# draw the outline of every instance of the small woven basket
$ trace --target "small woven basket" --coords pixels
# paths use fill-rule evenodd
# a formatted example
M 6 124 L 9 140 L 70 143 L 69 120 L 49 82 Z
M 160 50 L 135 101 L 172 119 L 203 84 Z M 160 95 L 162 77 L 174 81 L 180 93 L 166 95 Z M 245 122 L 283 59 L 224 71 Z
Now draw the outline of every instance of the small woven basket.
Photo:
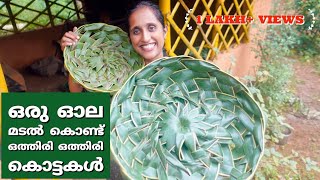
M 75 46 L 69 46 L 65 48 L 64 52 L 65 66 L 74 80 L 90 91 L 108 92 L 113 94 L 120 88 L 130 75 L 143 66 L 143 60 L 133 49 L 129 42 L 127 34 L 118 27 L 101 23 L 85 24 L 77 29 L 79 30 L 75 33 L 81 37 Z
M 111 151 L 114 159 L 121 167 L 122 171 L 128 179 L 207 179 L 211 180 L 218 179 L 248 179 L 252 177 L 262 156 L 264 147 L 264 119 L 260 108 L 250 95 L 246 87 L 236 79 L 220 70 L 215 66 L 205 61 L 182 57 L 175 57 L 157 60 L 153 62 L 131 76 L 113 98 L 111 106 Z

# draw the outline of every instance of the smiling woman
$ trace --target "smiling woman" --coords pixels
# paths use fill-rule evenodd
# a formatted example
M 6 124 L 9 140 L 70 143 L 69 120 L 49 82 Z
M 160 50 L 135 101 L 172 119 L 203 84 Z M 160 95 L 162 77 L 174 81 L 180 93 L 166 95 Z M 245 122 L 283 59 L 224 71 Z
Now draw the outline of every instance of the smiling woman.
M 148 2 L 142 2 L 137 5 L 135 9 L 132 10 L 129 16 L 129 27 L 130 39 L 132 44 L 134 48 L 144 59 L 146 64 L 150 63 L 156 59 L 163 57 L 163 51 L 164 41 L 167 30 L 168 29 L 164 26 L 163 17 L 158 7 L 155 5 Z
M 129 35 L 131 43 L 134 49 L 137 53 L 143 57 L 145 64 L 149 64 L 151 62 L 164 56 L 163 49 L 167 28 L 164 24 L 164 19 L 160 10 L 158 6 L 150 2 L 146 1 L 141 1 L 131 10 L 128 17 L 129 31 Z M 65 33 L 61 40 L 61 49 L 64 50 L 66 46 L 75 45 L 79 40 L 79 36 L 75 32 L 78 28 L 74 28 L 74 31 L 70 31 Z M 69 77 L 69 88 L 70 92 L 81 92 L 84 88 L 79 84 L 75 83 L 71 77 Z

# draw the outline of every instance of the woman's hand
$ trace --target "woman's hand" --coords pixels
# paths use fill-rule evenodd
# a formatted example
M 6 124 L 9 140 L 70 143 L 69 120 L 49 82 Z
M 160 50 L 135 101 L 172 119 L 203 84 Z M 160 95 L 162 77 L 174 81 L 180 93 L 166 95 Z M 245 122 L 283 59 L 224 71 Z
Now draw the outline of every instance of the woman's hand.
M 75 27 L 74 26 L 73 31 L 69 31 L 65 33 L 63 37 L 62 37 L 60 42 L 61 50 L 64 51 L 65 47 L 68 46 L 75 45 L 79 39 L 79 36 L 75 33 L 77 29 L 77 27 Z M 69 91 L 72 92 L 82 92 L 83 88 L 80 84 L 76 83 L 73 78 L 69 74 L 68 81 Z
M 60 44 L 62 52 L 63 50 L 64 52 L 65 47 L 68 46 L 75 45 L 79 39 L 80 37 L 76 34 L 75 33 L 77 29 L 77 27 L 75 27 L 74 26 L 73 31 L 69 31 L 65 33 L 61 40 Z

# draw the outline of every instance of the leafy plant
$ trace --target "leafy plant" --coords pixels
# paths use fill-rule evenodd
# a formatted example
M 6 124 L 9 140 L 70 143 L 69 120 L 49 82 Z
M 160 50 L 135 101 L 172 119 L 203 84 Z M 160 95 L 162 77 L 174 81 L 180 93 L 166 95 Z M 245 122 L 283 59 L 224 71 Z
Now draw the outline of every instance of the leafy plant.
M 289 124 L 285 123 L 285 119 L 283 116 L 279 115 L 277 111 L 269 106 L 265 104 L 264 95 L 261 94 L 261 89 L 260 89 L 256 87 L 252 84 L 252 81 L 249 81 L 249 89 L 251 93 L 259 104 L 267 120 L 266 123 L 266 131 L 265 138 L 274 142 L 278 143 L 280 138 L 281 140 L 284 136 L 283 128 L 286 127 L 290 129 L 293 129 Z M 250 77 L 246 77 L 247 81 Z M 271 102 L 270 98 L 269 97 L 269 102 Z M 255 78 L 251 79 L 252 80 Z
M 293 69 L 291 61 L 283 58 L 282 59 L 278 58 L 280 59 L 275 59 L 263 60 L 260 69 L 257 74 L 255 85 L 259 90 L 260 88 L 261 93 L 264 97 L 268 97 L 266 104 L 269 108 L 276 109 L 283 108 L 288 103 L 290 99 L 294 96 L 292 91 L 290 88 L 292 84 L 293 74 Z
M 297 169 L 297 163 L 294 159 L 298 157 L 298 153 L 294 151 L 293 151 L 291 155 L 287 156 L 284 156 L 273 148 L 266 148 L 265 151 L 263 159 L 262 159 L 259 171 L 256 174 L 255 179 L 263 180 L 264 179 L 286 179 L 287 176 L 294 179 L 300 179 L 299 177 L 299 173 Z
M 306 170 L 309 171 L 314 170 L 318 172 L 320 172 L 320 167 L 317 165 L 318 163 L 310 159 L 309 157 L 305 158 L 301 157 L 303 161 L 306 165 Z
M 255 175 L 255 180 L 275 179 L 273 180 L 282 179 L 292 179 L 296 180 L 307 179 L 311 179 L 309 180 L 315 179 L 313 172 L 320 172 L 320 168 L 315 161 L 311 160 L 309 157 L 305 158 L 301 156 L 298 152 L 292 150 L 291 155 L 285 156 L 279 152 L 273 147 L 265 148 L 265 152 L 261 162 L 260 166 Z M 302 159 L 305 165 L 305 169 L 298 169 L 299 163 L 299 159 Z
M 265 151 L 265 155 L 262 159 L 260 167 L 257 172 L 255 178 L 260 179 L 301 179 L 301 174 L 303 174 L 305 179 L 314 179 L 313 173 L 305 173 L 305 171 L 311 170 L 318 171 L 319 167 L 316 162 L 310 159 L 299 156 L 297 152 L 293 151 L 291 155 L 285 156 L 277 151 L 273 142 L 277 142 L 283 136 L 282 129 L 284 127 L 291 127 L 285 122 L 285 118 L 281 115 L 286 106 L 293 106 L 297 110 L 304 108 L 303 104 L 292 92 L 293 73 L 292 62 L 288 57 L 295 54 L 305 47 L 301 48 L 302 42 L 306 42 L 303 38 L 307 40 L 311 37 L 303 37 L 304 35 L 309 36 L 305 29 L 302 28 L 297 30 L 295 26 L 269 26 L 266 33 L 267 33 L 265 40 L 256 40 L 259 48 L 254 49 L 257 55 L 261 59 L 262 63 L 255 77 L 246 77 L 246 79 L 250 85 L 250 90 L 256 99 L 260 104 L 264 113 L 268 119 L 266 127 L 266 131 L 267 147 Z M 273 13 L 277 14 L 294 10 L 293 5 L 288 2 L 285 6 L 287 8 L 275 7 Z M 297 168 L 300 158 L 302 158 L 307 169 L 302 170 Z M 305 51 L 302 55 L 314 56 L 314 54 Z M 316 2 L 313 0 L 310 1 L 312 2 L 300 1 L 307 4 Z M 308 8 L 311 6 L 305 6 L 304 9 Z M 319 40 L 313 38 L 316 42 Z M 314 47 L 320 49 L 316 46 L 312 46 Z M 274 4 L 278 4 L 276 1 Z
M 305 23 L 302 25 L 296 27 L 297 33 L 298 34 L 297 39 L 296 49 L 298 54 L 303 56 L 305 60 L 311 59 L 316 56 L 319 55 L 320 43 L 320 30 L 319 21 L 316 17 L 319 17 L 320 11 L 320 1 L 318 0 L 307 0 L 303 1 L 299 0 L 295 0 L 294 2 L 294 6 L 296 10 L 296 13 L 299 14 L 304 15 L 305 19 Z

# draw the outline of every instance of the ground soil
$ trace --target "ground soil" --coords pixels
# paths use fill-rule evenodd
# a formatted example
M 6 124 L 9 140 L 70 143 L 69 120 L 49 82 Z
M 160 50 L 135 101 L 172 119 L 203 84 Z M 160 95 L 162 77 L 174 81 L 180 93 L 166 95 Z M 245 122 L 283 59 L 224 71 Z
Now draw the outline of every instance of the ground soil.
M 285 115 L 287 121 L 294 129 L 291 136 L 289 138 L 287 144 L 278 147 L 278 150 L 285 155 L 290 155 L 293 150 L 299 153 L 299 156 L 304 158 L 309 157 L 314 161 L 318 162 L 318 166 L 320 166 L 320 74 L 316 72 L 315 68 L 310 63 L 306 63 L 296 62 L 294 65 L 296 83 L 295 87 L 296 91 L 296 95 L 302 102 L 304 106 L 302 110 L 304 112 L 298 112 L 291 108 Z M 320 173 L 311 172 L 309 173 L 313 173 L 312 179 L 320 179 Z M 301 163 L 298 167 L 299 169 L 303 168 L 304 164 Z M 310 179 L 308 178 L 304 175 L 301 177 L 304 179 Z M 302 162 L 301 158 L 297 162 Z

